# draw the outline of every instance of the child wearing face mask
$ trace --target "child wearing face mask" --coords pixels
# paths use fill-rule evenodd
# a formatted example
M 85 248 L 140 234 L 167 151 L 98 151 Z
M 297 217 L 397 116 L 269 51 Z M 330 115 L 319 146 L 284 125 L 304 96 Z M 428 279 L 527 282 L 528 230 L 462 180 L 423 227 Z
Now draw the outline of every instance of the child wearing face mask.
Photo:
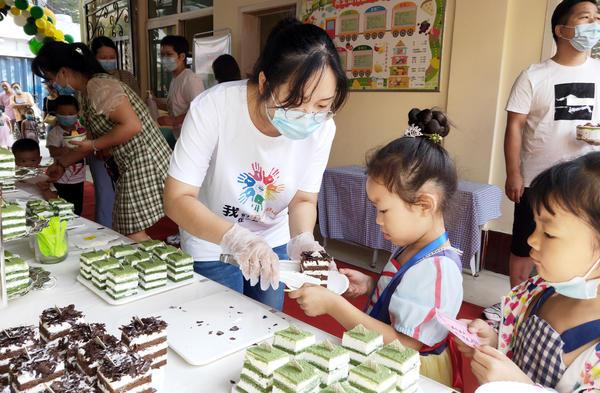
M 49 133 L 47 139 L 47 146 L 52 157 L 56 159 L 68 152 L 70 148 L 65 143 L 64 136 L 69 136 L 74 130 L 79 134 L 86 133 L 86 131 L 79 122 L 79 104 L 76 98 L 70 95 L 64 96 L 61 95 L 55 99 L 57 124 Z M 84 161 L 79 161 L 66 168 L 63 176 L 54 184 L 60 197 L 74 204 L 74 213 L 81 216 L 83 202 L 84 184 L 86 173 Z
M 377 223 L 387 239 L 401 247 L 393 254 L 377 282 L 363 273 L 349 269 L 339 269 L 348 278 L 351 285 L 342 298 L 322 286 L 307 285 L 289 294 L 309 316 L 330 315 L 348 330 L 360 324 L 383 335 L 384 343 L 396 341 L 421 352 L 421 374 L 448 386 L 461 387 L 459 363 L 452 351 L 453 343 L 448 338 L 448 331 L 435 317 L 438 310 L 451 318 L 456 318 L 463 298 L 460 252 L 451 246 L 444 224 L 444 215 L 457 188 L 457 176 L 455 167 L 447 152 L 441 145 L 441 141 L 449 132 L 449 122 L 441 111 L 412 109 L 409 115 L 409 126 L 404 136 L 391 142 L 376 152 L 367 162 L 367 196 L 377 209 Z M 344 298 L 353 298 L 369 294 L 370 301 L 366 312 L 357 308 Z
M 32 139 L 39 143 L 39 130 L 37 121 L 36 121 L 34 112 L 31 108 L 26 110 L 25 115 L 25 119 L 21 123 L 21 138 L 26 139 Z
M 593 152 L 569 162 L 561 163 L 542 172 L 532 181 L 530 199 L 536 227 L 528 242 L 531 247 L 530 255 L 537 269 L 538 275 L 515 287 L 502 301 L 502 318 L 498 332 L 481 320 L 467 321 L 471 332 L 478 335 L 481 346 L 473 350 L 460 342 L 459 349 L 472 358 L 471 366 L 474 374 L 481 383 L 508 381 L 536 384 L 562 393 L 600 390 L 600 251 L 600 152 Z

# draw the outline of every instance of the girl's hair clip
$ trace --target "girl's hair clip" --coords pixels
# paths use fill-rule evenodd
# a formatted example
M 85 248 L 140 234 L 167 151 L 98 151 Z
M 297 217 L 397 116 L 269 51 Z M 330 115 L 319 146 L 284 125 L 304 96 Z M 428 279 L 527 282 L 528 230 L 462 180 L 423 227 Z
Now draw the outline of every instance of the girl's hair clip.
M 429 140 L 437 144 L 441 144 L 443 140 L 443 137 L 439 134 L 435 133 L 433 134 L 428 134 L 426 135 Z
M 409 137 L 414 138 L 418 137 L 423 136 L 423 134 L 420 127 L 411 124 L 405 131 L 404 133 L 404 137 Z

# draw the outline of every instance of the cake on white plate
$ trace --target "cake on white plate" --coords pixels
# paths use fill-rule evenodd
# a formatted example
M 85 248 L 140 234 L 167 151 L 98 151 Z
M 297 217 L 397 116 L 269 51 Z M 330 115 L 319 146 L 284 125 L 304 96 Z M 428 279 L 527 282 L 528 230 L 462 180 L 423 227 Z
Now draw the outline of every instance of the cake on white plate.
M 600 142 L 600 124 L 595 125 L 591 123 L 588 123 L 584 125 L 577 125 L 576 130 L 577 139 L 589 142 Z
M 327 283 L 329 274 L 330 266 L 334 259 L 324 251 L 306 251 L 301 253 L 301 258 L 300 262 L 301 272 L 320 281 L 321 286 L 327 287 Z

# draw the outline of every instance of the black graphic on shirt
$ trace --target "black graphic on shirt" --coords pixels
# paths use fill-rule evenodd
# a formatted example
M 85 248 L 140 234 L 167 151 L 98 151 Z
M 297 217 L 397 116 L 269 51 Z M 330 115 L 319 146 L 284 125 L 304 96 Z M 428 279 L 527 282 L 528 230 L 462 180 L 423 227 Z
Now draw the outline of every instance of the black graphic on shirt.
M 595 83 L 567 83 L 555 85 L 555 111 L 554 120 L 591 120 L 595 101 Z

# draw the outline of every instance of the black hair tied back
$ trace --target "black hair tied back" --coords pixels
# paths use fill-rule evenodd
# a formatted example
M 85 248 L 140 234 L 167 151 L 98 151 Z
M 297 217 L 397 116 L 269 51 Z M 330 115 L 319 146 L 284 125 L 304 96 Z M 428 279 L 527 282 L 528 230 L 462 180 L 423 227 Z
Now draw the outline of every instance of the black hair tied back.
M 436 143 L 441 143 L 442 139 L 448 135 L 450 131 L 450 123 L 446 115 L 442 111 L 434 109 L 425 109 L 421 110 L 417 108 L 413 108 L 408 115 L 409 120 L 408 122 L 410 126 L 417 127 L 424 137 Z

